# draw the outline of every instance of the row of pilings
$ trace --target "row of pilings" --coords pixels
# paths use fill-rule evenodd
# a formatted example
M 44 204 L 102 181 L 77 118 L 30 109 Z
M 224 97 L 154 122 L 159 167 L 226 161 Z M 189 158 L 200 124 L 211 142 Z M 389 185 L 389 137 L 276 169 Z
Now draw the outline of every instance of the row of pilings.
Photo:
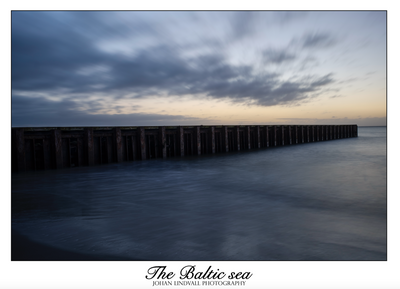
M 57 169 L 69 167 L 89 166 L 110 163 L 182 156 L 210 154 L 290 145 L 331 140 L 354 137 L 358 136 L 358 125 L 255 125 L 253 126 L 181 126 L 135 127 L 73 127 L 51 128 L 12 128 L 12 172 L 38 170 Z

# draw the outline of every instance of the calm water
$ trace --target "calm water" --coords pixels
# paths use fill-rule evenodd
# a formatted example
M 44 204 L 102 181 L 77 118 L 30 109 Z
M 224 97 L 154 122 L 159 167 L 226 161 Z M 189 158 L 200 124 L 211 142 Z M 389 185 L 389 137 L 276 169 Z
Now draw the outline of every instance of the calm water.
M 346 139 L 210 156 L 143 161 L 86 168 L 78 168 L 17 174 L 12 175 L 12 228 L 37 242 L 72 251 L 150 260 L 386 260 L 386 127 L 359 127 L 359 138 Z

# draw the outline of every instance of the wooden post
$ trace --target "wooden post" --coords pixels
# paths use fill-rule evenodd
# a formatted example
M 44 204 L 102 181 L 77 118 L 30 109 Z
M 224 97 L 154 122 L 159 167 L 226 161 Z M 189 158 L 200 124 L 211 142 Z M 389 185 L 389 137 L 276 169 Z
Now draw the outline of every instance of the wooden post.
M 325 128 L 325 140 L 329 140 L 329 125 L 326 125 Z
M 54 161 L 54 165 L 55 169 L 59 169 L 63 167 L 62 148 L 62 142 L 61 135 L 61 131 L 57 129 L 56 129 L 52 131 L 53 155 Z
M 119 128 L 114 128 L 113 131 L 113 135 L 115 148 L 116 158 L 116 162 L 122 162 L 122 138 L 121 129 Z
M 194 147 L 195 147 L 194 155 L 201 155 L 201 139 L 200 128 L 201 127 L 197 126 L 195 127 L 194 128 L 194 135 L 195 143 Z
M 145 160 L 146 158 L 146 149 L 145 132 L 145 128 L 141 127 L 137 128 L 137 135 L 139 144 L 140 156 L 141 160 Z
M 245 140 L 245 144 L 247 139 L 247 149 L 251 149 L 251 139 L 250 126 L 246 126 L 245 129 L 245 135 L 246 133 Z
M 89 166 L 93 166 L 94 164 L 94 143 L 93 128 L 85 128 L 84 131 L 84 151 L 86 155 L 85 162 L 85 164 Z
M 237 150 L 240 151 L 240 137 L 239 130 L 239 126 L 235 126 L 235 131 L 237 143 Z
M 178 150 L 179 148 L 178 154 L 179 156 L 183 156 L 185 155 L 184 146 L 184 131 L 183 127 L 179 126 L 177 129 L 178 135 Z
M 290 124 L 288 127 L 288 137 L 289 145 L 293 144 L 292 143 L 292 127 Z
M 326 136 L 327 134 L 326 139 L 326 140 L 330 140 L 330 136 L 329 129 L 330 126 L 328 126 L 330 125 L 326 126 Z
M 222 130 L 224 142 L 225 148 L 225 152 L 228 152 L 229 150 L 229 145 L 228 141 L 229 143 L 228 134 L 228 128 L 225 126 L 224 125 Z
M 328 125 L 325 127 L 326 131 L 326 140 L 327 140 L 331 139 L 329 137 L 329 125 Z
M 313 124 L 311 127 L 311 141 L 314 142 L 315 140 L 315 127 Z
M 25 161 L 26 163 L 25 156 L 25 147 L 24 130 L 22 129 L 15 129 L 15 138 L 16 156 L 17 160 L 16 161 L 16 167 L 17 165 L 16 171 L 22 172 L 21 171 L 26 171 L 26 166 Z
M 260 128 L 257 124 L 256 128 L 257 138 L 257 142 L 258 148 L 261 148 L 261 144 L 260 133 Z
M 211 138 L 210 136 L 211 142 L 211 150 L 214 155 L 215 151 L 215 127 L 213 126 L 211 127 L 210 128 L 210 134 Z
M 161 156 L 162 158 L 166 158 L 167 156 L 167 151 L 166 136 L 165 127 L 159 127 L 159 145 L 161 149 Z
M 325 140 L 329 140 L 329 125 L 326 125 L 325 128 Z

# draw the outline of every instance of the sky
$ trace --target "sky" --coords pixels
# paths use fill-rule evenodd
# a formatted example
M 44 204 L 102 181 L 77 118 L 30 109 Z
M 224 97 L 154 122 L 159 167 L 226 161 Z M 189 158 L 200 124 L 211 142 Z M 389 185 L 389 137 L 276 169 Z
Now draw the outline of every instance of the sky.
M 386 11 L 142 11 L 62 11 L 32 12 L 12 11 L 11 16 L 11 110 L 13 127 L 96 126 L 221 125 L 310 124 L 333 124 L 386 125 Z

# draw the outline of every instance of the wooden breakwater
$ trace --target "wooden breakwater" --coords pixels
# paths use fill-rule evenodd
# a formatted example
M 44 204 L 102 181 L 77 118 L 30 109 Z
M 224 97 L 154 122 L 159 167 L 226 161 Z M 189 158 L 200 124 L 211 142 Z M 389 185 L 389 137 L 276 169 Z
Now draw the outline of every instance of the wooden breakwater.
M 193 155 L 199 155 L 273 147 L 331 140 L 354 137 L 358 136 L 358 125 L 253 125 L 251 126 L 183 126 L 131 127 L 71 127 L 49 128 L 12 128 L 12 172 L 35 170 L 42 170 L 81 166 L 90 166 L 109 163 Z

